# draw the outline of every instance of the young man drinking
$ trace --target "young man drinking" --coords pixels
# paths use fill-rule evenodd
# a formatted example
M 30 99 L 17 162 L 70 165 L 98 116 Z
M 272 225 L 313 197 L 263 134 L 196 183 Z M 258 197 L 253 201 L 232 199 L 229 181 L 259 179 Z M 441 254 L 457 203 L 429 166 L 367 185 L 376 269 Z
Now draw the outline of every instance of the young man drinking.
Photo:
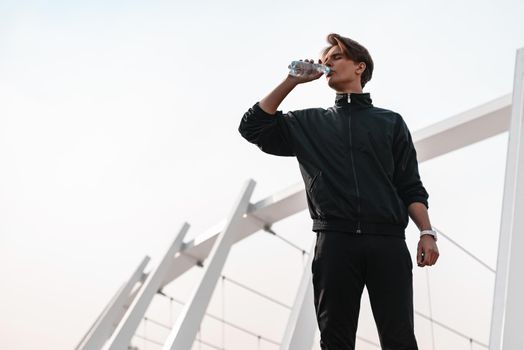
M 289 75 L 271 92 L 246 112 L 240 122 L 239 131 L 246 140 L 257 145 L 264 152 L 279 156 L 293 156 L 297 158 L 305 186 L 308 207 L 317 237 L 312 267 L 315 309 L 321 336 L 320 346 L 324 350 L 354 350 L 362 290 L 366 285 L 382 349 L 393 350 L 418 350 L 414 329 L 412 271 L 412 260 L 405 241 L 405 231 L 410 217 L 421 231 L 417 249 L 417 266 L 434 266 L 439 256 L 436 233 L 432 228 L 428 214 L 428 194 L 420 179 L 416 154 L 409 129 L 399 113 L 374 106 L 369 93 L 363 93 L 362 89 L 372 76 L 373 61 L 367 49 L 354 40 L 331 33 L 327 38 L 329 45 L 323 51 L 318 61 L 331 69 L 326 78 L 329 87 L 336 91 L 334 106 L 327 108 L 314 108 L 283 112 L 277 110 L 284 98 L 297 86 L 320 78 L 324 73 L 297 76 Z

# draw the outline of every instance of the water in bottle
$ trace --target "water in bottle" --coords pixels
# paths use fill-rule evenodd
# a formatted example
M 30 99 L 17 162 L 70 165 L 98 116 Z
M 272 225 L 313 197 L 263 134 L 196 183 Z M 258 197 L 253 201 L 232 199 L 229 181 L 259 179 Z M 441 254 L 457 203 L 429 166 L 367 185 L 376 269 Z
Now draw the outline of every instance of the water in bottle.
M 295 76 L 304 76 L 316 74 L 317 72 L 321 72 L 327 75 L 331 70 L 330 68 L 324 65 L 320 64 L 312 63 L 301 61 L 292 61 L 288 67 L 290 70 L 289 74 Z

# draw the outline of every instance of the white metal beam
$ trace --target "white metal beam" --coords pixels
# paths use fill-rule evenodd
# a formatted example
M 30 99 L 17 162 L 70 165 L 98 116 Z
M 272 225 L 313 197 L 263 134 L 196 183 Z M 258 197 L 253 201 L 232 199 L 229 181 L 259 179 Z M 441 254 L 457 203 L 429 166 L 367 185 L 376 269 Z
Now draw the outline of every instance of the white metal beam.
M 291 313 L 289 317 L 288 322 L 281 345 L 280 350 L 297 350 L 312 349 L 317 325 L 316 316 L 314 305 L 313 287 L 312 280 L 312 263 L 314 256 L 314 250 L 316 242 L 314 241 L 309 253 L 309 257 L 305 266 L 302 277 Z
M 119 324 L 117 328 L 103 349 L 110 350 L 123 350 L 127 349 L 129 344 L 149 305 L 154 296 L 158 291 L 172 261 L 173 256 L 179 251 L 183 243 L 183 240 L 189 228 L 189 224 L 184 223 L 181 228 L 174 241 L 168 249 L 162 260 L 154 270 L 150 272 L 142 287 L 128 309 L 123 319 Z
M 499 245 L 491 327 L 490 350 L 515 349 L 524 350 L 524 233 L 524 78 L 524 48 L 517 51 L 512 105 L 511 122 L 509 133 L 506 169 Z
M 100 349 L 111 335 L 123 316 L 134 295 L 131 295 L 134 286 L 141 281 L 145 267 L 151 258 L 146 255 L 127 282 L 122 285 L 87 333 L 77 346 L 75 350 L 96 350 Z
M 211 298 L 217 282 L 220 276 L 231 248 L 237 240 L 242 228 L 242 217 L 247 211 L 250 202 L 249 201 L 255 186 L 255 180 L 250 180 L 245 183 L 240 196 L 231 213 L 227 221 L 225 228 L 218 236 L 204 267 L 202 279 L 192 294 L 189 300 L 184 306 L 173 328 L 168 336 L 164 345 L 163 350 L 187 350 L 191 348 Z
M 413 133 L 413 140 L 417 153 L 418 162 L 422 162 L 478 142 L 506 131 L 508 131 L 511 112 L 511 95 L 508 94 L 467 111 L 452 117 L 443 120 Z

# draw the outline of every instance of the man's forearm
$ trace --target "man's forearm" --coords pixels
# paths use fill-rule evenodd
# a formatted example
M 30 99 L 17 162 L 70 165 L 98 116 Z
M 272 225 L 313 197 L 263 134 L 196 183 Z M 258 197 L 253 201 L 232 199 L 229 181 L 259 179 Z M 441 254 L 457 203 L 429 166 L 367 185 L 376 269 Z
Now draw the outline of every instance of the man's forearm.
M 409 205 L 408 210 L 409 215 L 413 221 L 421 231 L 423 230 L 427 230 L 431 229 L 431 225 L 429 217 L 427 207 L 422 203 L 418 202 L 414 202 Z
M 297 82 L 292 80 L 288 77 L 264 98 L 260 101 L 259 106 L 267 113 L 271 114 L 275 114 L 278 108 L 281 103 L 290 92 L 297 86 Z

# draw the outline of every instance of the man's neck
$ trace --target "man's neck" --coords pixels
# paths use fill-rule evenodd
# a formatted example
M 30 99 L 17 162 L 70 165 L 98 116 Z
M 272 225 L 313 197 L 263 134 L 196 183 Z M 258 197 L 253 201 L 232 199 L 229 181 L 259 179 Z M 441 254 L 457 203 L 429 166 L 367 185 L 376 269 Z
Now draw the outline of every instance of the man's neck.
M 342 93 L 340 94 L 347 93 L 363 93 L 363 90 L 361 86 L 359 85 L 357 86 L 348 86 L 344 88 L 339 91 L 338 89 L 337 92 L 338 93 Z

